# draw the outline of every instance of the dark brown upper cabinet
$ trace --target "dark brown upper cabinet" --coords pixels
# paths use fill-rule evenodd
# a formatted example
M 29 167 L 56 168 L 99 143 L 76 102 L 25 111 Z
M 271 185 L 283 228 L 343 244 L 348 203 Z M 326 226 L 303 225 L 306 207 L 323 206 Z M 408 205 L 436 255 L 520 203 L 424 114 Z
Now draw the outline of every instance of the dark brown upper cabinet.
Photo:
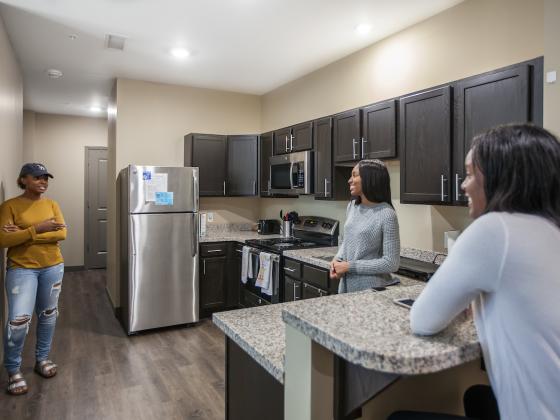
M 194 134 L 189 134 L 184 137 L 184 166 L 199 167 L 199 196 L 226 196 L 227 158 L 227 137 L 222 135 L 204 134 Z
M 451 202 L 450 176 L 451 172 L 451 152 L 452 90 L 451 86 L 446 86 L 403 97 L 399 101 L 400 120 L 399 124 L 399 142 L 401 146 L 400 158 L 401 162 L 401 203 L 447 204 Z
M 332 158 L 332 118 L 328 117 L 314 121 L 314 136 L 315 152 L 314 156 L 315 180 L 315 197 L 326 199 L 332 198 L 332 175 L 333 171 Z
M 313 121 L 298 124 L 292 127 L 292 133 L 290 145 L 290 152 L 295 152 L 313 149 Z
M 290 153 L 290 143 L 292 134 L 291 127 L 280 129 L 274 131 L 274 141 L 273 139 L 274 147 L 274 155 Z
M 359 160 L 361 155 L 361 140 L 360 131 L 362 114 L 360 109 L 355 109 L 338 114 L 334 116 L 333 121 L 334 151 L 334 162 L 337 163 L 351 162 Z
M 258 195 L 258 136 L 254 135 L 236 135 L 232 136 L 228 136 L 227 147 L 227 158 L 228 162 L 227 167 L 226 192 L 228 196 L 254 196 Z
M 260 135 L 260 154 L 259 158 L 260 176 L 260 197 L 270 197 L 271 195 L 270 191 L 271 187 L 270 182 L 270 158 L 273 154 L 273 132 L 269 132 Z
M 397 123 L 396 104 L 395 99 L 381 102 L 363 108 L 362 131 L 362 135 L 360 143 L 361 159 L 380 159 L 395 158 L 397 155 L 397 132 L 396 127 Z
M 313 121 L 301 123 L 290 127 L 288 127 L 274 131 L 274 154 L 277 155 L 307 150 L 311 150 L 313 147 Z
M 460 186 L 465 177 L 464 162 L 466 155 L 470 149 L 473 138 L 491 128 L 501 124 L 533 122 L 537 124 L 542 124 L 542 113 L 540 105 L 542 101 L 542 76 L 542 59 L 537 59 L 527 62 L 468 78 L 456 83 L 454 93 L 454 109 L 455 113 L 452 192 L 454 204 L 467 204 L 467 200 Z

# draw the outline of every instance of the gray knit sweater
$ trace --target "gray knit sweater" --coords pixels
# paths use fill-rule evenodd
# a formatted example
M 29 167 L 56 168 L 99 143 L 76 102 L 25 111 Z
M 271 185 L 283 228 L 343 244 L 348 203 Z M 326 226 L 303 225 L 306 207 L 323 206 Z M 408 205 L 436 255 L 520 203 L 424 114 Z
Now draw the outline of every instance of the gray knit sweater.
M 386 203 L 382 203 L 370 206 L 362 204 L 356 205 L 351 201 L 347 208 L 347 215 L 344 227 L 344 238 L 335 258 L 341 260 L 349 262 L 349 271 L 341 281 L 339 285 L 339 293 L 358 291 L 379 286 L 385 286 L 395 282 L 390 274 L 398 269 L 400 258 L 400 244 L 398 220 L 394 209 Z

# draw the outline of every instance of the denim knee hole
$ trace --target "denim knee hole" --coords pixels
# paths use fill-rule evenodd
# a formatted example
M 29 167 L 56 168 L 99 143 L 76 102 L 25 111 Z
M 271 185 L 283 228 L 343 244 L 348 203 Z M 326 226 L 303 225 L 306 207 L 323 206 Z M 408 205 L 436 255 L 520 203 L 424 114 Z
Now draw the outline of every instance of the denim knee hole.
M 23 330 L 25 330 L 25 336 L 28 333 L 31 321 L 31 315 L 17 315 L 14 319 L 9 321 L 8 326 L 8 347 L 12 347 L 15 345 L 11 338 L 13 334 Z
M 41 312 L 41 317 L 48 318 L 55 316 L 55 317 L 58 316 L 58 310 L 56 306 L 55 308 L 45 309 L 45 310 Z

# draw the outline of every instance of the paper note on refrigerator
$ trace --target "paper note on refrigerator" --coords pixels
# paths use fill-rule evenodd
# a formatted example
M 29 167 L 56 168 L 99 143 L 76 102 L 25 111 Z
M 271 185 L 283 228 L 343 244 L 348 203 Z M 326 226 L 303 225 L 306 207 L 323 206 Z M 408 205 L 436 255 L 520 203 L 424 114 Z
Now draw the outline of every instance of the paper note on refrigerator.
M 156 202 L 156 192 L 168 192 L 168 173 L 151 173 L 151 179 L 146 179 L 144 182 L 144 193 L 146 202 Z

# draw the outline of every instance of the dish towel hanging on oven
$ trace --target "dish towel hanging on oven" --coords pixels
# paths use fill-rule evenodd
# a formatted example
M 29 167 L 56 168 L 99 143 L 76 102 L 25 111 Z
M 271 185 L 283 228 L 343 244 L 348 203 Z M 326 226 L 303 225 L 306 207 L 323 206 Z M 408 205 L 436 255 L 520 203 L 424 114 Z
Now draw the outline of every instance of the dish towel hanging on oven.
M 255 286 L 260 287 L 262 292 L 267 295 L 272 296 L 273 292 L 272 269 L 272 255 L 262 251 L 259 255 L 259 261 L 260 265 Z
M 246 285 L 248 278 L 248 274 L 250 263 L 250 256 L 249 251 L 251 249 L 247 246 L 243 246 L 242 251 L 241 277 L 241 282 Z

